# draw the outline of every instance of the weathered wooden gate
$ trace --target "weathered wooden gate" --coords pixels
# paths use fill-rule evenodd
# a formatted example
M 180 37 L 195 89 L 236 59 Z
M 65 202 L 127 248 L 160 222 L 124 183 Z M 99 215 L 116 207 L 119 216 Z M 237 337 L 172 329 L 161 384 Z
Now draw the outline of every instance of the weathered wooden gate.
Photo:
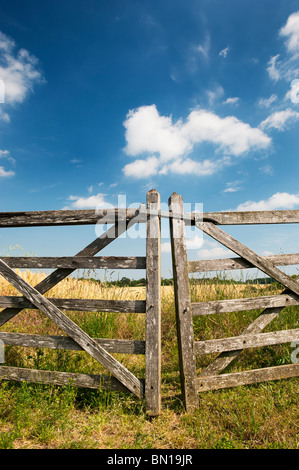
M 104 367 L 111 374 L 107 376 L 28 369 L 4 366 L 0 366 L 0 379 L 27 381 L 65 385 L 69 383 L 74 386 L 129 391 L 141 398 L 145 397 L 146 409 L 149 414 L 156 415 L 160 413 L 161 362 L 160 309 L 160 218 L 156 215 L 144 215 L 137 209 L 114 209 L 112 210 L 77 210 L 11 213 L 0 213 L 0 227 L 22 227 L 95 224 L 100 223 L 114 224 L 109 229 L 73 257 L 6 257 L 0 259 L 0 274 L 16 288 L 24 297 L 0 296 L 0 308 L 4 308 L 0 313 L 0 327 L 24 309 L 38 309 L 63 330 L 67 336 L 46 336 L 4 332 L 0 332 L 0 339 L 7 345 L 27 346 L 42 348 L 84 350 Z M 44 294 L 76 270 L 85 269 L 146 269 L 147 284 L 146 289 L 146 300 L 114 300 L 62 299 L 46 298 Z M 144 341 L 92 338 L 61 310 L 100 312 L 125 312 L 146 313 L 146 336 Z M 146 257 L 112 257 L 94 256 L 116 239 L 135 223 L 146 223 Z M 111 353 L 145 354 L 145 381 L 139 379 L 118 361 Z M 15 267 L 20 268 L 57 268 L 34 288 L 14 271 Z M 147 193 L 147 209 L 160 210 L 160 195 L 153 190 Z
M 181 214 L 181 217 L 170 218 L 170 224 L 175 294 L 177 330 L 180 361 L 181 387 L 185 405 L 188 410 L 198 406 L 198 392 L 299 376 L 299 363 L 290 364 L 232 373 L 221 374 L 244 349 L 291 342 L 299 339 L 299 328 L 267 333 L 261 333 L 279 314 L 284 307 L 290 305 L 299 305 L 299 283 L 275 266 L 299 264 L 299 253 L 266 257 L 260 256 L 219 228 L 218 225 L 274 224 L 299 223 L 299 211 L 240 212 L 206 213 L 198 220 L 195 213 L 189 220 L 199 229 L 238 255 L 238 258 L 196 261 L 188 261 L 185 237 L 185 226 L 182 197 L 174 193 L 169 200 L 169 208 L 172 213 Z M 189 273 L 222 270 L 253 268 L 254 266 L 287 288 L 279 295 L 192 303 L 190 294 Z M 264 309 L 260 314 L 239 336 L 201 341 L 194 341 L 193 324 L 193 316 L 256 309 Z M 219 355 L 197 377 L 196 355 L 218 353 Z

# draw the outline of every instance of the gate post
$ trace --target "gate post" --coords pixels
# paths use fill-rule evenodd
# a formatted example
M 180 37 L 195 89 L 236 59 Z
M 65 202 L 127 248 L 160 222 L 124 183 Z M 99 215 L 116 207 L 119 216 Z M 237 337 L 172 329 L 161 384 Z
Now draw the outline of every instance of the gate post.
M 161 407 L 161 236 L 160 217 L 156 215 L 147 215 L 147 222 L 146 259 L 146 342 L 145 363 L 146 369 L 145 392 L 146 410 L 149 415 L 154 416 L 159 415 Z M 160 211 L 160 195 L 156 190 L 152 190 L 147 193 L 147 208 L 156 211 Z
M 181 386 L 182 394 L 187 412 L 198 407 L 198 399 L 196 369 L 196 362 L 194 352 L 194 341 L 193 326 L 191 308 L 191 301 L 188 270 L 188 264 L 185 234 L 185 223 L 183 219 L 183 200 L 181 196 L 174 192 L 169 199 L 169 210 L 176 214 L 180 214 L 182 219 L 170 217 L 170 231 L 172 255 L 176 318 L 177 334 L 179 357 Z

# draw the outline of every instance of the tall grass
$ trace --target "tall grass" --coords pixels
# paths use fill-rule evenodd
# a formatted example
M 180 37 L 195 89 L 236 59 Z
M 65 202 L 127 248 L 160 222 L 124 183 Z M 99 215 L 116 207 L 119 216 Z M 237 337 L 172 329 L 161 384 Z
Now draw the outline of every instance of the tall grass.
M 181 399 L 173 288 L 165 285 L 162 289 L 162 414 L 154 420 L 147 419 L 143 402 L 129 394 L 107 391 L 1 381 L 0 386 L 0 448 L 219 448 L 292 448 L 298 446 L 298 379 L 294 379 L 208 392 L 199 395 L 200 408 L 192 413 L 185 413 Z M 69 351 L 7 346 L 5 352 L 5 365 L 50 370 L 87 373 L 108 373 L 84 351 Z M 95 313 L 73 311 L 66 314 L 92 337 L 134 339 L 145 339 L 145 314 Z M 145 299 L 145 288 L 109 287 L 103 282 L 91 280 L 89 273 L 85 273 L 85 279 L 67 278 L 48 292 L 47 297 L 74 298 L 130 299 Z M 277 284 L 255 285 L 237 283 L 220 275 L 218 279 L 208 280 L 200 284 L 191 279 L 190 285 L 193 302 L 276 294 L 282 290 Z M 194 333 L 197 340 L 239 335 L 261 312 L 255 311 L 208 315 L 194 318 Z M 245 350 L 230 370 L 241 370 L 290 363 L 290 344 Z M 64 334 L 58 327 L 39 311 L 26 309 L 2 327 L 2 331 L 24 332 L 34 334 Z M 298 307 L 287 307 L 269 327 L 268 331 L 298 327 Z M 143 356 L 118 354 L 114 356 L 139 377 L 144 377 L 145 363 Z M 21 275 L 34 286 L 43 279 L 46 274 L 22 270 Z M 15 289 L 1 277 L 0 295 L 20 295 Z M 197 363 L 199 371 L 208 364 L 212 357 L 201 357 Z

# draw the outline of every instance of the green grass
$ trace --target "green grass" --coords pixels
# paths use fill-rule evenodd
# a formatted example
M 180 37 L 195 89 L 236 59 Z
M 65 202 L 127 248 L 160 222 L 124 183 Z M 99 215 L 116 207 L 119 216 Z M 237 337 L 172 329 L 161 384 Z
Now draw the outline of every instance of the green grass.
M 164 291 L 162 298 L 162 415 L 153 419 L 147 418 L 144 402 L 129 394 L 99 390 L 4 381 L 0 382 L 0 449 L 46 448 L 73 449 L 103 449 L 290 449 L 299 447 L 299 435 L 298 378 L 199 393 L 199 407 L 195 412 L 185 413 L 181 396 L 173 294 L 170 286 Z M 88 373 L 104 373 L 103 369 L 84 352 L 15 347 L 8 346 L 5 352 L 6 365 L 21 367 Z M 144 315 L 69 312 L 70 317 L 92 336 L 113 338 L 144 339 Z M 194 332 L 196 340 L 238 335 L 261 311 L 252 311 L 200 317 L 194 318 Z M 192 301 L 213 300 L 242 296 L 262 295 L 279 293 L 279 286 L 244 286 L 234 285 L 233 281 L 203 286 L 200 291 L 191 283 Z M 245 350 L 231 366 L 228 371 L 265 367 L 290 363 L 290 344 Z M 2 327 L 2 331 L 13 331 L 44 334 L 62 334 L 43 315 L 35 311 L 25 311 Z M 298 327 L 298 307 L 287 307 L 265 331 L 279 330 Z M 145 376 L 144 356 L 115 355 L 119 360 L 140 378 Z M 202 357 L 197 360 L 198 371 L 208 364 L 211 357 Z M 73 284 L 69 282 L 65 284 L 72 294 Z

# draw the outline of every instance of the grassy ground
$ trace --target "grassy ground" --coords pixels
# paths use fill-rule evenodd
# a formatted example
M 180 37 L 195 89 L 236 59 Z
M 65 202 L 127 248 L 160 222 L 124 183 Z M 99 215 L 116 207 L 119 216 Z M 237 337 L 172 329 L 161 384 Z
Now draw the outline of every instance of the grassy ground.
M 199 409 L 191 413 L 185 413 L 181 400 L 179 379 L 173 292 L 172 287 L 162 287 L 162 414 L 152 420 L 146 416 L 144 404 L 130 394 L 56 386 L 2 381 L 0 385 L 0 448 L 50 448 L 69 449 L 88 448 L 104 449 L 222 449 L 226 448 L 257 449 L 297 448 L 299 443 L 298 379 L 292 379 L 222 390 L 206 392 L 199 395 Z M 25 348 L 7 346 L 5 352 L 6 365 L 60 371 L 102 373 L 101 367 L 84 352 Z M 131 339 L 144 339 L 144 315 L 77 312 L 68 312 L 69 316 L 81 326 L 90 336 Z M 106 288 L 89 280 L 67 279 L 51 290 L 48 295 L 55 297 L 142 299 L 145 295 L 145 288 Z M 194 318 L 195 340 L 238 335 L 261 311 L 251 311 Z M 274 294 L 281 291 L 277 285 L 263 286 L 241 285 L 233 282 L 215 283 L 199 286 L 191 283 L 192 301 L 200 301 Z M 246 350 L 229 370 L 235 371 L 290 363 L 290 344 Z M 2 327 L 0 331 L 23 332 L 41 334 L 62 334 L 58 327 L 38 311 L 26 310 Z M 266 331 L 298 327 L 298 307 L 287 307 Z M 114 355 L 138 377 L 144 377 L 144 356 Z M 10 285 L 0 279 L 0 295 L 19 295 Z M 23 276 L 34 285 L 41 280 L 41 275 L 25 272 Z M 212 357 L 198 359 L 198 371 L 208 364 Z

